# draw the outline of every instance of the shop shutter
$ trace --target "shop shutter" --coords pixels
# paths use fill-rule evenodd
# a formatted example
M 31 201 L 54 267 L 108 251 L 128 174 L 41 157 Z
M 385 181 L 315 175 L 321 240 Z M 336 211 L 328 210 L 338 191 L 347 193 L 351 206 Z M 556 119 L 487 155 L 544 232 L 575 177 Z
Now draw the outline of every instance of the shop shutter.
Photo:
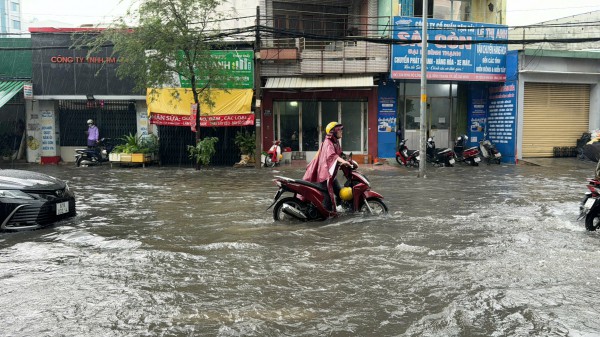
M 522 157 L 554 157 L 554 147 L 576 147 L 576 142 L 584 132 L 588 132 L 589 126 L 590 85 L 581 84 L 532 83 L 525 83 L 523 122 L 523 136 Z

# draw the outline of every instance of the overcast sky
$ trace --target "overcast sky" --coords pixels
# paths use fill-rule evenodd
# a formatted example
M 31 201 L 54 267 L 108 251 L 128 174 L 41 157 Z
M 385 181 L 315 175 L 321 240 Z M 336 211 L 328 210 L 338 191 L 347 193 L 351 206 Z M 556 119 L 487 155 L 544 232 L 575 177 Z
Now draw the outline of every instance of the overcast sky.
M 116 16 L 121 16 L 134 0 L 61 0 L 57 1 L 39 0 L 21 0 L 21 5 L 24 22 L 28 22 L 35 18 L 40 21 L 52 20 L 66 23 L 76 26 L 83 24 L 95 24 L 101 22 L 110 22 Z M 507 22 L 508 26 L 526 25 L 577 14 L 600 10 L 600 0 L 507 0 Z

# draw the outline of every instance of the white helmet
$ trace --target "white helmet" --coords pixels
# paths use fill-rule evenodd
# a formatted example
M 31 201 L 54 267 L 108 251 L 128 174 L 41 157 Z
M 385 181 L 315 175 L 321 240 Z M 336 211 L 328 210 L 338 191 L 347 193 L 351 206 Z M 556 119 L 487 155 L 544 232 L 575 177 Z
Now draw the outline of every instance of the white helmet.
M 88 119 L 87 122 L 87 124 L 92 124 L 95 122 L 91 119 Z

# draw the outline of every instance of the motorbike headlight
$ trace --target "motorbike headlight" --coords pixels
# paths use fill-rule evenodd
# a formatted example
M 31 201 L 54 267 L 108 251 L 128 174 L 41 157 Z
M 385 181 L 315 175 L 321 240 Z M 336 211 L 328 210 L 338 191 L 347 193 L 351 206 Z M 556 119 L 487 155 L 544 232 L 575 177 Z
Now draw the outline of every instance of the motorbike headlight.
M 33 200 L 34 198 L 26 193 L 23 192 L 18 190 L 0 190 L 0 198 L 13 199 L 22 199 Z

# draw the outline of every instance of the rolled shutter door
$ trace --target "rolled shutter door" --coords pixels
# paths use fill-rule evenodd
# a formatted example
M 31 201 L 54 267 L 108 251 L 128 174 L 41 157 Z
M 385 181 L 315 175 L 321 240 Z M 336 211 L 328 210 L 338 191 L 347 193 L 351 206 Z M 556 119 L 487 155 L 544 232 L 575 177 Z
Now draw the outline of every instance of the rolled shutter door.
M 584 132 L 588 132 L 589 122 L 590 86 L 585 84 L 530 83 L 526 82 L 525 86 L 523 119 L 522 157 L 553 157 L 553 147 L 568 147 L 575 146 L 577 141 Z

